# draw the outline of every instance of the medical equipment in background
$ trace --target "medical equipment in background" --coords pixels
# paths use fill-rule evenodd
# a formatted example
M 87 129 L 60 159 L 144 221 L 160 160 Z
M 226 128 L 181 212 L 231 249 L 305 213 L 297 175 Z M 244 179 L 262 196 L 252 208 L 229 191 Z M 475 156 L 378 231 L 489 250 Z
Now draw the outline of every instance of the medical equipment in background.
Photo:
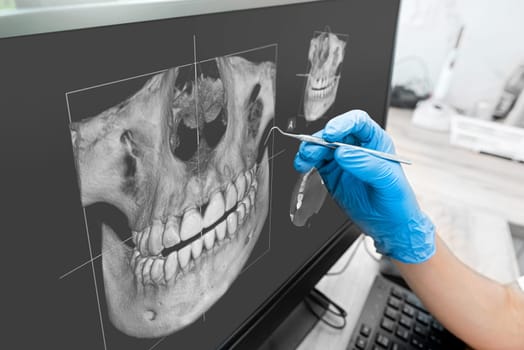
M 408 74 L 409 78 L 394 85 L 391 92 L 390 105 L 397 108 L 412 109 L 416 108 L 417 104 L 422 101 L 430 98 L 431 87 L 428 67 L 424 59 L 418 56 L 407 56 L 395 62 L 395 71 L 400 70 L 402 66 L 410 72 Z
M 445 100 L 452 80 L 454 68 L 458 54 L 460 44 L 464 29 L 464 26 L 461 26 L 457 35 L 454 47 L 448 54 L 431 98 L 425 101 L 419 102 L 413 114 L 412 122 L 416 125 L 429 129 L 440 131 L 448 131 L 450 127 L 450 121 L 452 116 L 457 114 L 454 108 L 446 104 Z
M 522 97 L 524 88 L 524 64 L 520 64 L 512 73 L 508 79 L 494 111 L 493 115 L 493 119 L 498 120 L 504 119 L 504 124 L 515 126 L 524 127 L 524 101 Z
M 451 118 L 450 137 L 450 144 L 462 147 L 478 152 L 496 155 L 517 161 L 524 161 L 524 64 L 520 64 L 512 73 L 506 83 L 494 111 L 489 111 L 489 106 L 477 109 L 475 117 L 455 115 Z M 478 101 L 477 106 L 485 105 L 486 101 Z M 478 112 L 482 109 L 489 113 Z
M 514 106 L 511 110 L 504 122 L 505 125 L 522 128 L 524 128 L 524 91 L 520 93 L 520 94 L 516 101 Z

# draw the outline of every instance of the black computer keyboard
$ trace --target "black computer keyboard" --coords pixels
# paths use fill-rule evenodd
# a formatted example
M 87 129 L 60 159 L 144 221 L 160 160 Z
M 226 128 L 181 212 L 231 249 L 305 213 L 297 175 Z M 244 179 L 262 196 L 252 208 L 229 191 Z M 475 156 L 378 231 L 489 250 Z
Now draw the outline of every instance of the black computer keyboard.
M 444 328 L 424 307 L 419 299 L 410 291 L 378 275 L 372 286 L 349 343 L 348 350 L 402 350 L 421 349 L 425 350 L 444 349 L 464 349 L 466 345 Z

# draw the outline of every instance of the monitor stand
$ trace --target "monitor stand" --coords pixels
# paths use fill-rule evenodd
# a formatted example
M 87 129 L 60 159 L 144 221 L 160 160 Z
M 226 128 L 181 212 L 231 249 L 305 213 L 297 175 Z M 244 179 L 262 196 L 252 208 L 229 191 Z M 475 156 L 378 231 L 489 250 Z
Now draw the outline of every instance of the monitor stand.
M 310 312 L 303 299 L 290 314 L 268 338 L 259 349 L 262 350 L 281 350 L 296 349 L 311 330 L 320 320 Z M 318 309 L 319 314 L 323 314 L 327 311 L 321 309 L 318 305 L 314 307 Z
M 332 301 L 317 289 L 313 289 L 295 308 L 289 315 L 268 338 L 259 349 L 262 350 L 281 350 L 296 349 L 301 343 L 306 336 L 320 320 L 324 318 L 330 309 L 330 305 L 337 311 L 336 315 L 342 318 L 344 322 L 342 328 L 345 324 L 345 319 L 346 313 L 342 308 Z

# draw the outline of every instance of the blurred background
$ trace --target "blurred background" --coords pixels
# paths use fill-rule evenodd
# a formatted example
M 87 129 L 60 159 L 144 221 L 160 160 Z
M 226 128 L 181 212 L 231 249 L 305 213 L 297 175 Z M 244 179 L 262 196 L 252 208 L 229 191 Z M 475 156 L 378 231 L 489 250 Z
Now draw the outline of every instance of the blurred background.
M 387 128 L 397 144 L 397 151 L 413 158 L 414 165 L 405 169 L 425 210 L 434 218 L 441 235 L 459 257 L 475 269 L 492 278 L 507 282 L 524 273 L 524 155 L 524 42 L 519 39 L 524 32 L 524 21 L 520 18 L 524 10 L 524 2 L 517 0 L 488 1 L 484 0 L 402 0 L 399 22 L 392 87 L 391 106 Z
M 524 43 L 518 39 L 524 31 L 524 22 L 520 16 L 524 11 L 524 2 L 517 0 L 504 0 L 498 1 L 476 0 L 402 0 L 397 42 L 395 73 L 393 77 L 393 85 L 410 87 L 419 95 L 430 93 L 435 89 L 450 53 L 456 49 L 456 60 L 445 98 L 448 103 L 464 113 L 471 115 L 482 112 L 481 117 L 488 119 L 492 115 L 504 92 L 513 93 L 517 99 L 524 85 Z M 463 29 L 459 44 L 457 42 L 461 29 Z M 520 122 L 524 111 L 520 111 Z

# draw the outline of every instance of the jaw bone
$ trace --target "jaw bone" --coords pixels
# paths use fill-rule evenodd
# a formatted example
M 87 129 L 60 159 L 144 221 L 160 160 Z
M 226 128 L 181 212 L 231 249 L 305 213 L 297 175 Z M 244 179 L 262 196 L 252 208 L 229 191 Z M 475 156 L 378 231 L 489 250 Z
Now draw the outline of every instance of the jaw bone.
M 311 40 L 308 58 L 310 65 L 310 70 L 307 79 L 304 97 L 304 112 L 306 121 L 310 122 L 320 119 L 329 109 L 335 101 L 340 78 L 340 68 L 344 58 L 346 42 L 342 40 L 335 34 L 328 32 L 323 32 Z
M 205 77 L 206 65 L 198 66 L 200 78 L 179 83 L 185 77 L 194 77 L 194 67 L 175 68 L 154 76 L 134 96 L 97 116 L 71 125 L 83 205 L 101 202 L 112 204 L 126 214 L 132 233 L 133 247 L 125 246 L 109 226 L 102 225 L 102 259 L 104 283 L 109 314 L 112 323 L 126 334 L 137 337 L 156 337 L 168 335 L 193 322 L 223 295 L 240 272 L 254 247 L 268 214 L 269 190 L 269 170 L 267 150 L 259 149 L 263 132 L 274 117 L 275 88 L 275 66 L 273 62 L 252 63 L 240 57 L 229 56 L 207 63 L 220 73 L 218 77 Z

